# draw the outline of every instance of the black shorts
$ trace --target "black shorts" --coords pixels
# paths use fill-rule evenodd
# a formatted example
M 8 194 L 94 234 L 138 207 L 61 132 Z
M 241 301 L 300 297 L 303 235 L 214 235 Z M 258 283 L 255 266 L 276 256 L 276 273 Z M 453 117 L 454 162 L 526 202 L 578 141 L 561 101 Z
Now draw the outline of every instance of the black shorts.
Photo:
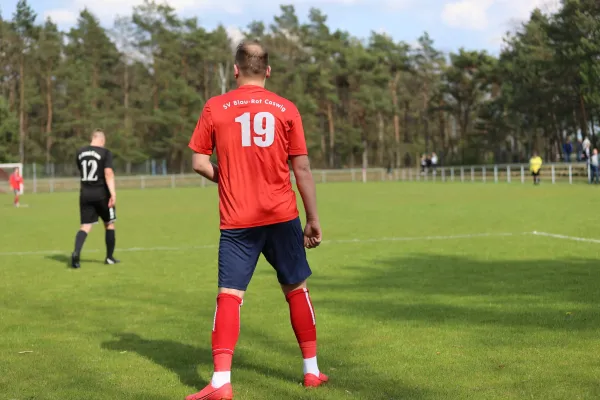
M 106 223 L 111 223 L 116 221 L 116 207 L 109 208 L 108 206 L 109 198 L 92 199 L 80 197 L 80 221 L 82 225 L 87 224 L 94 224 L 98 222 L 99 217 Z
M 533 172 L 532 170 L 531 175 L 535 177 L 535 176 L 539 176 L 540 175 L 540 171 L 536 172 Z

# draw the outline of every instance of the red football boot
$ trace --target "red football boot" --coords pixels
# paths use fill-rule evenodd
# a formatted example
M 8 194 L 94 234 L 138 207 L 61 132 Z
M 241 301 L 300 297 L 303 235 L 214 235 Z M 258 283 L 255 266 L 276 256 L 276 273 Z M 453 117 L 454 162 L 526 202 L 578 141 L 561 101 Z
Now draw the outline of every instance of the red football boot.
M 311 387 L 318 387 L 325 383 L 329 380 L 328 376 L 320 372 L 318 378 L 316 375 L 309 373 L 304 375 L 304 386 L 308 388 Z
M 233 400 L 233 392 L 232 387 L 230 383 L 229 383 L 217 389 L 210 384 L 201 391 L 195 394 L 190 395 L 186 397 L 186 400 Z

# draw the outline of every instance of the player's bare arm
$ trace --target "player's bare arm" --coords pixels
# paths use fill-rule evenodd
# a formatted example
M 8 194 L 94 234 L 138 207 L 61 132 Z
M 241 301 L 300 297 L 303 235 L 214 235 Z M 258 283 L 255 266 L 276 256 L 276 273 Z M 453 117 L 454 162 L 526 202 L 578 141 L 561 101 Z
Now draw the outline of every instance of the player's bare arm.
M 202 154 L 198 153 L 194 153 L 192 159 L 192 164 L 194 171 L 200 175 L 213 182 L 218 183 L 219 179 L 219 171 L 218 166 L 210 161 L 210 155 Z
M 296 179 L 296 183 L 303 202 L 307 219 L 304 232 L 304 245 L 309 249 L 317 247 L 321 243 L 322 235 L 317 208 L 316 193 L 316 189 L 310 166 L 310 162 L 307 155 L 291 156 L 291 165 Z
M 113 208 L 116 204 L 116 196 L 115 177 L 114 172 L 112 168 L 105 168 L 104 170 L 106 181 L 107 186 L 110 194 L 109 205 L 110 208 Z

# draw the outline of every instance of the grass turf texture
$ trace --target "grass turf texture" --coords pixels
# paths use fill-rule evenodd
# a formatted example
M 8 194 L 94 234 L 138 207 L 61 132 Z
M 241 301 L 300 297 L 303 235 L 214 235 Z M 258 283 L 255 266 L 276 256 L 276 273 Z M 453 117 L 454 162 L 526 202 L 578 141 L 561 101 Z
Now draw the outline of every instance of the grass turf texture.
M 318 322 L 320 368 L 331 376 L 332 382 L 324 388 L 306 392 L 301 386 L 301 358 L 289 321 L 287 305 L 278 289 L 274 273 L 262 258 L 242 308 L 242 328 L 232 376 L 237 399 L 591 399 L 600 397 L 599 245 L 528 235 L 393 242 L 326 243 L 308 254 L 314 273 L 310 285 Z M 103 266 L 104 230 L 98 225 L 87 240 L 80 271 L 65 267 L 78 224 L 77 193 L 23 196 L 30 208 L 12 209 L 7 195 L 1 208 L 0 253 L 23 251 L 64 250 L 64 254 L 0 255 L 0 399 L 123 399 L 156 400 L 179 399 L 202 388 L 210 379 L 212 368 L 210 342 L 217 272 L 217 248 L 116 252 L 123 263 L 116 266 Z M 366 239 L 483 233 L 541 231 L 584 237 L 600 237 L 595 215 L 598 193 L 593 187 L 511 185 L 395 183 L 371 184 L 330 184 L 317 187 L 325 239 Z M 218 218 L 215 188 L 197 189 L 122 191 L 118 199 L 118 248 L 178 247 L 212 245 L 218 243 Z

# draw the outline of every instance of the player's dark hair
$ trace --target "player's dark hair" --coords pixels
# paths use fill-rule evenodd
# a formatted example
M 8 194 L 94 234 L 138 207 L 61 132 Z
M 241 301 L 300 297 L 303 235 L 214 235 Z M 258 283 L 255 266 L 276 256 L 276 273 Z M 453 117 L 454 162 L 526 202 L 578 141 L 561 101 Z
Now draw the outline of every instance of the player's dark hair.
M 252 40 L 250 41 L 243 41 L 238 45 L 235 56 L 235 62 L 240 72 L 240 74 L 249 77 L 265 77 L 269 63 L 269 54 L 265 47 L 258 40 Z

